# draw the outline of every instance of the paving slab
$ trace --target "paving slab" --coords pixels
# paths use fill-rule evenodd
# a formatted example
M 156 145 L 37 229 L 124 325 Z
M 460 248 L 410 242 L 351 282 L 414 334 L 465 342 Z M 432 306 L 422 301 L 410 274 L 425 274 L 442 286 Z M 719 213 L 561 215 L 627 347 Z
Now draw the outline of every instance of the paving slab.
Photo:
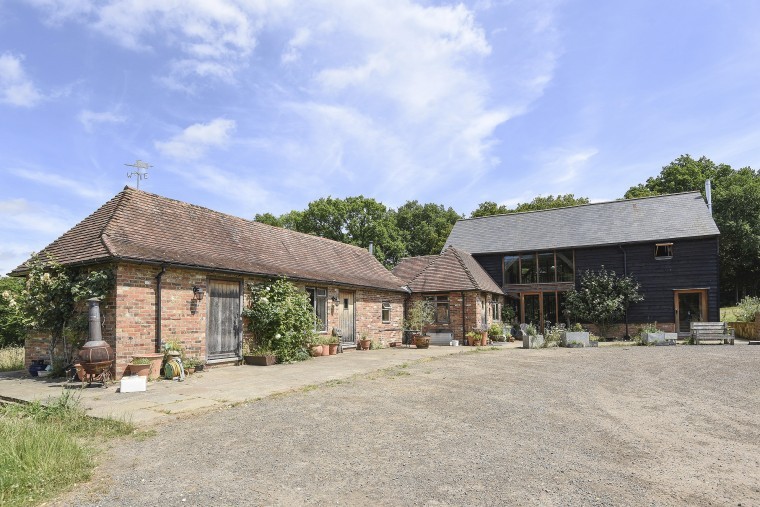
M 0 373 L 0 398 L 27 401 L 45 401 L 60 395 L 66 389 L 79 393 L 82 406 L 93 416 L 122 418 L 142 426 L 155 424 L 189 414 L 211 410 L 232 404 L 255 400 L 275 394 L 304 388 L 308 386 L 347 378 L 401 365 L 405 363 L 472 351 L 470 347 L 431 346 L 427 349 L 403 348 L 391 348 L 369 351 L 350 350 L 338 355 L 314 358 L 300 363 L 264 367 L 254 366 L 238 366 L 218 367 L 188 376 L 184 382 L 161 380 L 149 382 L 146 392 L 118 393 L 118 382 L 106 388 L 98 387 L 79 388 L 78 384 L 67 384 L 52 380 L 32 378 L 25 372 Z M 500 349 L 519 347 L 516 342 Z

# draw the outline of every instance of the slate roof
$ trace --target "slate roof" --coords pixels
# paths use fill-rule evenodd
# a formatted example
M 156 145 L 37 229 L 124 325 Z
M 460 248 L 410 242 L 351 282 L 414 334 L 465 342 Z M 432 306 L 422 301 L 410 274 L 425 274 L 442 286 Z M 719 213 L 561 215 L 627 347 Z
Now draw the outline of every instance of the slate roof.
M 472 290 L 485 291 L 499 294 L 503 293 L 501 289 L 469 253 L 450 247 L 439 255 L 405 258 L 394 268 L 393 273 L 404 280 L 413 292 L 425 292 L 464 291 Z
M 113 260 L 129 260 L 269 276 L 285 276 L 296 279 L 400 291 L 405 291 L 403 281 L 392 274 L 365 249 L 331 240 L 252 221 L 127 187 L 123 191 L 45 248 L 40 254 L 49 256 L 64 265 L 92 263 Z M 13 274 L 23 274 L 23 265 L 15 269 Z
M 699 191 L 676 194 L 591 204 L 578 206 L 459 220 L 454 226 L 445 244 L 475 254 L 531 251 L 592 246 L 715 236 L 720 233 Z

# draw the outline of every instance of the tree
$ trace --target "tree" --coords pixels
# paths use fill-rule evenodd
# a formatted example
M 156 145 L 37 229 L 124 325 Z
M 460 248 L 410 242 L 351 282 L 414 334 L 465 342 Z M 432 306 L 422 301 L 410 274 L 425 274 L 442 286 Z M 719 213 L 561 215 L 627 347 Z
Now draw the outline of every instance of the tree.
M 736 171 L 726 164 L 717 164 L 705 157 L 695 160 L 686 153 L 662 168 L 658 176 L 648 178 L 646 182 L 630 188 L 625 194 L 625 199 L 689 191 L 700 191 L 704 197 L 705 180 L 710 179 L 712 184 L 713 215 L 721 234 L 719 245 L 720 255 L 721 286 L 723 297 L 735 302 L 745 295 L 760 294 L 760 172 L 747 167 Z
M 408 201 L 397 209 L 395 215 L 396 226 L 402 238 L 406 256 L 415 256 L 437 254 L 441 252 L 456 221 L 464 217 L 451 208 L 446 208 L 442 205 L 431 203 L 421 204 L 415 200 Z
M 629 304 L 640 302 L 644 299 L 639 291 L 640 287 L 637 281 L 631 276 L 617 276 L 614 271 L 608 271 L 602 266 L 598 273 L 588 270 L 581 276 L 579 289 L 573 289 L 567 293 L 565 305 L 567 315 L 570 321 L 577 322 L 587 322 L 597 325 L 601 334 L 606 338 L 610 325 L 621 320 L 628 308 Z
M 305 350 L 309 340 L 314 332 L 314 317 L 308 295 L 286 279 L 280 279 L 270 283 L 249 284 L 250 295 L 249 305 L 243 312 L 243 316 L 249 319 L 248 326 L 254 337 L 254 343 L 248 343 L 250 351 L 255 348 L 274 353 L 280 363 L 306 359 L 308 355 Z
M 486 201 L 479 204 L 477 208 L 470 214 L 470 218 L 475 218 L 496 215 L 509 213 L 511 210 L 507 206 L 503 205 L 499 205 L 492 201 Z
M 0 277 L 0 348 L 6 347 L 23 345 L 24 341 L 25 330 L 22 316 L 18 302 L 23 289 L 23 283 L 21 279 L 13 277 Z
M 584 197 L 575 198 L 574 194 L 559 194 L 555 197 L 552 195 L 535 197 L 530 203 L 519 203 L 513 210 L 504 205 L 499 205 L 491 201 L 487 201 L 480 204 L 476 210 L 471 213 L 471 218 L 511 213 L 542 210 L 587 204 L 590 202 L 588 198 Z
M 46 260 L 35 254 L 27 263 L 29 270 L 24 287 L 17 301 L 25 326 L 31 329 L 50 333 L 49 353 L 51 361 L 61 359 L 67 364 L 71 347 L 78 345 L 71 340 L 80 340 L 88 325 L 87 316 L 77 311 L 77 303 L 93 297 L 104 299 L 114 287 L 114 275 L 111 269 L 87 271 L 76 270 L 63 266 L 52 260 Z M 70 338 L 68 344 L 64 343 L 62 359 L 56 357 L 56 349 L 66 337 Z

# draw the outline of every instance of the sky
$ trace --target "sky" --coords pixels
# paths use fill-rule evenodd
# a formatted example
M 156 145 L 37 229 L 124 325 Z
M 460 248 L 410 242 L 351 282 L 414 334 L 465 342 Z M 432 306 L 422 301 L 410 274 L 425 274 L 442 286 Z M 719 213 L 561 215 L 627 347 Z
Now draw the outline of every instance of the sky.
M 445 2 L 402 0 L 27 0 L 0 0 L 0 273 L 7 273 L 136 180 L 127 176 L 137 159 L 151 164 L 140 189 L 243 217 L 301 209 L 319 197 L 365 195 L 394 208 L 410 200 L 443 204 L 467 215 L 485 200 L 511 205 L 541 196 L 571 193 L 598 201 L 616 199 L 682 154 L 701 156 L 736 167 L 760 167 L 760 2 L 752 0 L 641 0 L 624 2 L 540 0 Z

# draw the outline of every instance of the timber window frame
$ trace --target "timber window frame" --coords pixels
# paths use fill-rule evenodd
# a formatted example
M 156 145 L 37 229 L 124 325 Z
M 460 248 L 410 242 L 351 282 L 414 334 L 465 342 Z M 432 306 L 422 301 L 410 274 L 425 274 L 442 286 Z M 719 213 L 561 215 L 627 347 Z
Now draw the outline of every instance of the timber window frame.
M 388 301 L 382 301 L 381 306 L 381 319 L 382 323 L 390 323 L 391 303 Z
M 306 291 L 309 296 L 310 304 L 311 304 L 314 317 L 314 330 L 321 333 L 327 332 L 327 288 L 311 287 L 305 287 Z
M 673 242 L 667 243 L 657 243 L 655 246 L 655 260 L 668 260 L 673 258 Z
M 432 304 L 434 309 L 434 324 L 450 324 L 449 297 L 446 295 L 440 295 L 438 296 L 427 296 L 426 300 Z

